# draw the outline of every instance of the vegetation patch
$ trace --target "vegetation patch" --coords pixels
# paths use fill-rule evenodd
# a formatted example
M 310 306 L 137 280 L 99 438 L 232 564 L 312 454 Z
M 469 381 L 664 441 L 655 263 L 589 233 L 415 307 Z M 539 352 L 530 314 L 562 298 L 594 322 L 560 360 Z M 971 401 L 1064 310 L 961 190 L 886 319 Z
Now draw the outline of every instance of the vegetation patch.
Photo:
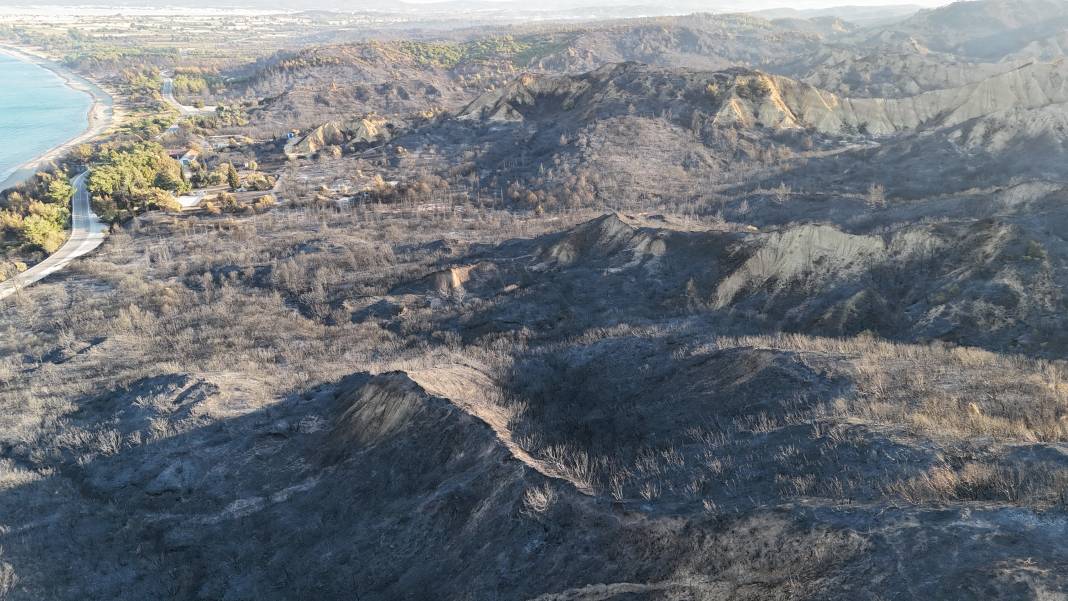
M 178 207 L 174 195 L 188 192 L 191 186 L 185 179 L 180 164 L 168 155 L 161 145 L 153 142 L 142 142 L 102 148 L 95 158 L 88 183 L 93 209 L 103 220 L 111 222 L 123 220 L 133 215 L 153 208 L 174 209 Z

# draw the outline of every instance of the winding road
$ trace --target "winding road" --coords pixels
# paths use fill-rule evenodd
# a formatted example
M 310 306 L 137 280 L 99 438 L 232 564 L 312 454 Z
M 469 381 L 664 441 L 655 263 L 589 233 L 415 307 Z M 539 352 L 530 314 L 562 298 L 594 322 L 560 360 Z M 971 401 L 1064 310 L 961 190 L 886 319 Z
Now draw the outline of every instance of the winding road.
M 24 272 L 0 283 L 0 300 L 15 294 L 22 289 L 64 268 L 75 259 L 85 255 L 98 247 L 104 240 L 107 227 L 91 209 L 89 192 L 87 187 L 88 169 L 70 180 L 74 193 L 71 205 L 72 214 L 70 235 L 67 241 L 53 254 Z M 161 90 L 164 101 L 177 109 L 182 116 L 194 115 L 215 111 L 214 107 L 201 109 L 181 104 L 173 95 L 173 79 L 165 76 Z M 178 128 L 176 123 L 171 129 Z
M 89 192 L 87 186 L 88 170 L 70 179 L 74 192 L 72 203 L 71 233 L 65 244 L 43 261 L 6 281 L 0 283 L 0 299 L 3 299 L 63 268 L 75 259 L 84 255 L 98 247 L 104 241 L 106 226 L 91 209 Z
M 24 272 L 0 283 L 0 300 L 15 294 L 23 288 L 40 280 L 62 269 L 75 259 L 85 255 L 98 247 L 104 240 L 107 227 L 91 209 L 89 192 L 87 187 L 88 169 L 70 180 L 74 193 L 71 205 L 72 214 L 70 235 L 67 241 L 53 254 Z M 173 91 L 173 79 L 165 74 L 162 84 L 161 95 L 164 101 L 178 110 L 181 116 L 187 116 L 210 113 L 216 110 L 215 106 L 199 108 L 181 104 L 175 97 Z M 192 205 L 198 203 L 200 197 L 190 197 Z M 175 123 L 169 130 L 178 129 Z
M 212 113 L 216 111 L 216 107 L 214 106 L 199 108 L 183 104 L 178 101 L 174 94 L 174 90 L 173 80 L 168 74 L 164 73 L 163 76 L 161 90 L 161 96 L 163 100 L 177 110 L 181 116 L 189 116 Z

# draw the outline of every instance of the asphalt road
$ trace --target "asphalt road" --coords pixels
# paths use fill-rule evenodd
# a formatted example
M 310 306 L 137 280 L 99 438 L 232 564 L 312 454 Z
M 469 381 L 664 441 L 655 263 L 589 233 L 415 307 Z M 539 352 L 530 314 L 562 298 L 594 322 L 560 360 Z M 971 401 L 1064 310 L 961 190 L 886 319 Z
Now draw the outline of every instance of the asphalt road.
M 106 226 L 91 210 L 90 199 L 86 183 L 88 170 L 70 180 L 75 193 L 72 203 L 72 224 L 70 236 L 65 244 L 48 258 L 20 274 L 0 283 L 0 300 L 10 296 L 23 288 L 67 266 L 71 261 L 88 253 L 96 248 L 102 243 L 105 236 Z M 173 95 L 173 80 L 169 77 L 164 77 L 161 91 L 164 101 L 177 109 L 182 116 L 187 116 L 215 112 L 215 107 L 198 108 L 181 104 Z M 195 198 L 193 204 L 199 203 L 199 198 Z M 177 129 L 176 123 L 171 129 Z
M 164 75 L 162 80 L 161 93 L 162 99 L 177 110 L 181 116 L 188 116 L 212 113 L 217 109 L 214 106 L 201 108 L 181 104 L 174 95 L 173 90 L 173 79 Z M 176 128 L 177 124 L 171 127 Z
M 70 236 L 65 244 L 48 258 L 20 274 L 0 284 L 0 299 L 3 299 L 63 268 L 73 260 L 86 254 L 98 247 L 104 241 L 106 226 L 91 210 L 89 193 L 87 187 L 88 170 L 69 180 L 75 191 L 72 203 L 72 222 Z

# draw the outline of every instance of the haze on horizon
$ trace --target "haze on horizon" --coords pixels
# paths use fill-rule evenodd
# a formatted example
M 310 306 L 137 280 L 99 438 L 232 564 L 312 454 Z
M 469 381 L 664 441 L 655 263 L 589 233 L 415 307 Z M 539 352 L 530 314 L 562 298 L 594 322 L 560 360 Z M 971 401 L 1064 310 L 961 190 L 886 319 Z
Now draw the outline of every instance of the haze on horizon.
M 444 9 L 452 11 L 460 10 L 540 12 L 551 11 L 578 11 L 595 8 L 601 12 L 616 7 L 622 12 L 645 6 L 658 12 L 753 12 L 769 10 L 825 10 L 835 8 L 870 9 L 932 8 L 952 3 L 945 0 L 915 0 L 904 2 L 881 0 L 758 0 L 754 1 L 734 0 L 668 0 L 660 3 L 647 0 L 546 0 L 533 7 L 528 3 L 515 0 L 232 0 L 217 2 L 209 0 L 190 0 L 181 4 L 190 9 L 207 8 L 282 11 L 326 10 L 344 12 L 372 11 L 381 12 L 401 11 L 432 14 Z M 167 9 L 179 8 L 175 3 L 164 0 L 115 0 L 80 2 L 69 0 L 0 0 L 0 6 L 30 10 L 47 7 L 62 7 L 73 10 L 111 8 Z

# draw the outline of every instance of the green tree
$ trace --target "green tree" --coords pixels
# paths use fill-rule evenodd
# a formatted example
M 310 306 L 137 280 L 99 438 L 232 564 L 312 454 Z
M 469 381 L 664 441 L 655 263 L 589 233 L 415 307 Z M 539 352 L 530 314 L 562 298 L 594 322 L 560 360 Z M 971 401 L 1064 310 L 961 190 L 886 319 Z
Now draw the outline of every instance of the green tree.
M 89 144 L 80 144 L 75 148 L 73 153 L 76 159 L 82 162 L 88 162 L 92 157 L 94 152 L 93 147 Z
M 153 189 L 148 194 L 146 200 L 146 206 L 161 210 L 173 212 L 179 212 L 183 209 L 175 196 L 169 192 L 161 189 Z
M 21 232 L 24 218 L 20 213 L 10 210 L 0 210 L 0 234 L 12 233 L 17 234 Z
M 65 237 L 61 228 L 45 217 L 34 214 L 26 217 L 23 222 L 22 231 L 23 239 L 29 244 L 37 247 L 48 253 L 55 252 L 62 244 Z
M 29 202 L 24 195 L 17 191 L 11 191 L 8 195 L 5 203 L 9 209 L 19 212 L 25 212 L 28 202 Z
M 154 182 L 154 187 L 171 192 L 180 193 L 188 192 L 189 186 L 182 176 L 181 170 L 166 169 L 160 171 L 156 176 Z
M 64 206 L 53 204 L 44 203 L 37 201 L 32 201 L 27 208 L 30 215 L 37 216 L 50 222 L 61 228 L 65 227 L 70 216 L 70 210 Z
M 93 207 L 102 218 L 113 221 L 125 215 L 142 210 L 164 206 L 174 206 L 169 202 L 160 202 L 164 198 L 171 198 L 171 193 L 180 194 L 189 190 L 189 184 L 182 179 L 180 163 L 170 157 L 159 144 L 152 142 L 142 142 L 104 148 L 99 154 L 96 163 L 89 177 L 88 187 L 93 196 Z
M 240 188 L 240 178 L 236 169 L 231 162 L 226 165 L 226 177 L 229 188 L 234 191 Z
M 118 219 L 120 212 L 116 202 L 110 198 L 98 198 L 94 197 L 91 201 L 91 205 L 94 213 L 98 215 L 104 222 L 114 222 Z
M 47 195 L 48 200 L 53 203 L 65 205 L 71 201 L 74 192 L 72 187 L 65 177 L 57 177 L 49 183 Z

